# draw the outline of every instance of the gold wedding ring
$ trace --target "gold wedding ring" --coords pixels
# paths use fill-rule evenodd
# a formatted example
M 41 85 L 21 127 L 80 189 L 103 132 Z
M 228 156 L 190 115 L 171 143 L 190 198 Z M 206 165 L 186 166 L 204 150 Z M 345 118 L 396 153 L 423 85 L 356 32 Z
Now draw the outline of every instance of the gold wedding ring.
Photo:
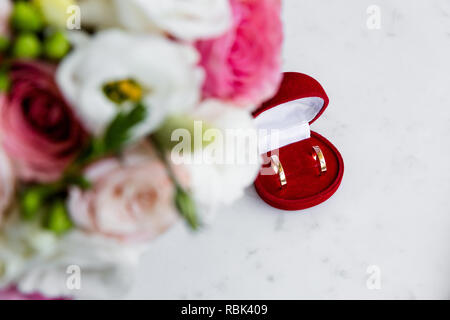
M 319 146 L 313 146 L 315 153 L 313 156 L 314 160 L 318 160 L 320 165 L 320 173 L 321 175 L 327 171 L 327 167 L 325 158 L 321 149 Z
M 272 155 L 271 158 L 271 165 L 276 174 L 280 175 L 279 176 L 281 187 L 285 186 L 287 183 L 286 176 L 282 165 L 277 155 Z

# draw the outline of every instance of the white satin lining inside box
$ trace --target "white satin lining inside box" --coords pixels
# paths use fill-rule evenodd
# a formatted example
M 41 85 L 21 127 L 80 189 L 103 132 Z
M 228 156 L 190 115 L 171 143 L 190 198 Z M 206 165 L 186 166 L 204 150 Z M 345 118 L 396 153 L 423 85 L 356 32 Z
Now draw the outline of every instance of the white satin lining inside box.
M 254 119 L 258 130 L 258 144 L 260 154 L 264 154 L 270 151 L 275 150 L 290 144 L 310 138 L 311 132 L 309 122 L 315 118 L 322 108 L 324 103 L 324 99 L 317 97 L 309 97 L 287 102 L 269 109 L 263 112 Z

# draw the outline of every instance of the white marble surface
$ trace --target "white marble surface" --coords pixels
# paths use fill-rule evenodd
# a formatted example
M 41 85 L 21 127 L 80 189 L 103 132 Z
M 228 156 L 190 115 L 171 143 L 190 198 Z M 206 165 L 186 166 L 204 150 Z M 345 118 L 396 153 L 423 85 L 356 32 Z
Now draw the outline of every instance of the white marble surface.
M 450 0 L 381 0 L 375 1 L 353 0 L 284 0 L 284 15 L 286 34 L 284 65 L 285 71 L 300 71 L 314 76 L 323 84 L 331 100 L 328 110 L 312 129 L 325 135 L 341 150 L 345 161 L 346 170 L 342 186 L 330 200 L 320 206 L 300 212 L 280 212 L 263 203 L 251 187 L 241 201 L 221 212 L 212 226 L 200 234 L 193 235 L 180 225 L 156 241 L 146 256 L 136 276 L 138 281 L 127 298 L 160 299 L 340 299 L 348 298 L 365 299 L 450 299 Z M 372 3 L 381 7 L 381 30 L 368 30 L 366 9 Z M 366 268 L 376 264 L 381 270 L 381 290 L 368 290 Z

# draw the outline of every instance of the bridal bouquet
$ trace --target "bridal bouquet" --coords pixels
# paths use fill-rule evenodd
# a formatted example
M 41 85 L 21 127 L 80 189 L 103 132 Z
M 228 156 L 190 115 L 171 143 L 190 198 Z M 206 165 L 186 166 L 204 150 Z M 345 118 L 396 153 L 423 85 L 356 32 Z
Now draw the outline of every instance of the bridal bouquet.
M 120 297 L 130 285 L 133 271 L 149 243 L 180 220 L 195 231 L 204 224 L 214 209 L 234 202 L 252 182 L 260 167 L 258 151 L 241 143 L 235 148 L 218 148 L 228 143 L 227 130 L 253 130 L 252 110 L 275 93 L 281 78 L 280 68 L 282 37 L 279 0 L 40 0 L 20 1 L 0 0 L 0 299 L 89 298 Z M 255 161 L 237 162 L 210 161 L 220 149 L 224 159 L 242 153 Z

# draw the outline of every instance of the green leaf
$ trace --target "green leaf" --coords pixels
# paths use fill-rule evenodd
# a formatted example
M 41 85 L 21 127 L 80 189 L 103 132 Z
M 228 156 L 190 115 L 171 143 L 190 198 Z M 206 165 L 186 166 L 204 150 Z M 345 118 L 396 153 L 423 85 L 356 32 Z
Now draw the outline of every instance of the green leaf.
M 174 200 L 176 208 L 180 214 L 186 221 L 189 226 L 195 231 L 199 229 L 201 225 L 201 222 L 198 215 L 196 206 L 195 202 L 191 196 L 178 182 L 174 174 L 173 174 L 171 166 L 168 164 L 168 160 L 165 155 L 164 147 L 160 145 L 158 140 L 154 136 L 150 136 L 149 139 L 153 144 L 156 148 L 161 159 L 164 163 L 169 174 L 170 178 L 176 187 L 176 192 Z
M 179 186 L 177 186 L 175 201 L 176 206 L 181 215 L 183 216 L 188 224 L 193 230 L 197 230 L 200 226 L 200 222 L 197 213 L 195 204 L 191 196 L 183 189 Z
M 91 188 L 92 185 L 90 181 L 80 173 L 74 173 L 72 174 L 67 174 L 64 179 L 65 183 L 69 185 L 73 185 L 78 187 L 82 189 L 82 190 L 86 190 L 90 188 Z
M 199 134 L 202 141 L 202 147 L 204 148 L 214 141 L 207 141 L 203 140 L 205 132 L 215 127 L 210 125 L 204 121 L 201 121 L 201 130 L 196 130 L 200 132 L 196 132 L 195 125 L 196 119 L 190 117 L 185 115 L 173 115 L 168 117 L 164 122 L 152 136 L 152 139 L 160 146 L 165 150 L 171 150 L 181 142 L 177 140 L 172 140 L 172 135 L 175 130 L 179 129 L 183 129 L 187 131 L 191 137 L 190 142 L 191 151 L 195 151 L 196 145 L 194 140 Z
M 106 130 L 103 139 L 103 150 L 100 150 L 105 153 L 116 152 L 125 144 L 128 142 L 131 137 L 133 128 L 145 119 L 147 114 L 147 110 L 142 103 L 138 103 L 128 112 L 120 112 L 110 124 Z

